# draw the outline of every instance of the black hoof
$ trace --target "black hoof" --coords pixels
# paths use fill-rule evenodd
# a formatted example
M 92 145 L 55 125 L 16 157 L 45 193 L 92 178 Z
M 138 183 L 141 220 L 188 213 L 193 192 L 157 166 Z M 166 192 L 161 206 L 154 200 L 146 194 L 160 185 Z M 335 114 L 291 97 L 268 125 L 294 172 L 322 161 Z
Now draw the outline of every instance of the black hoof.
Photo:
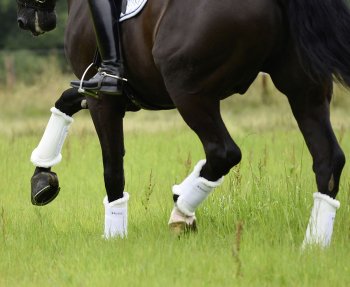
M 31 179 L 31 201 L 33 205 L 42 206 L 47 204 L 54 200 L 57 196 L 60 190 L 58 178 L 55 172 L 47 171 L 49 172 L 39 172 L 33 175 Z

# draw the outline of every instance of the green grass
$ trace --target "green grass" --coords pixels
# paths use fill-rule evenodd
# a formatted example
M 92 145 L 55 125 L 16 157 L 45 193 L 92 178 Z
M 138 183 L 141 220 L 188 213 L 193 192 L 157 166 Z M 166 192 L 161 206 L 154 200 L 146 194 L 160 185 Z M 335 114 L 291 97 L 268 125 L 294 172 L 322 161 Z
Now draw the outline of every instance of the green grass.
M 174 111 L 157 113 L 143 112 L 128 114 L 125 120 L 125 138 L 126 152 L 125 161 L 126 189 L 131 195 L 129 206 L 129 234 L 126 240 L 119 239 L 108 241 L 102 240 L 104 213 L 102 200 L 105 195 L 100 147 L 87 112 L 77 115 L 63 150 L 63 161 L 53 169 L 59 176 L 61 192 L 55 201 L 44 207 L 33 207 L 30 202 L 30 178 L 34 169 L 29 160 L 30 153 L 37 144 L 49 117 L 48 109 L 57 96 L 43 99 L 34 113 L 35 101 L 27 105 L 21 104 L 18 91 L 14 91 L 15 103 L 10 104 L 11 109 L 3 113 L 0 128 L 0 286 L 251 286 L 350 286 L 349 268 L 350 246 L 350 171 L 348 166 L 344 169 L 339 197 L 341 205 L 336 218 L 332 244 L 328 250 L 312 250 L 302 253 L 300 249 L 312 205 L 312 194 L 316 189 L 310 156 L 283 98 L 272 98 L 268 104 L 262 105 L 259 101 L 258 87 L 254 87 L 247 97 L 236 97 L 223 103 L 224 116 L 231 133 L 243 152 L 243 161 L 227 175 L 224 182 L 197 211 L 199 232 L 179 239 L 169 233 L 167 223 L 172 206 L 171 186 L 183 180 L 203 154 L 200 142 Z M 334 106 L 333 120 L 337 135 L 346 154 L 350 152 L 349 116 L 344 105 Z M 237 236 L 237 226 L 241 226 L 242 230 Z M 32 94 L 35 100 L 40 96 Z M 16 117 L 16 107 L 20 112 Z M 347 103 L 347 99 L 338 99 Z
M 173 184 L 182 180 L 188 170 L 188 161 L 192 165 L 203 156 L 198 141 L 190 131 L 180 130 L 171 131 L 126 133 L 127 154 L 125 159 L 126 189 L 131 195 L 129 206 L 129 236 L 127 240 L 114 240 L 107 242 L 101 239 L 103 224 L 103 212 L 102 199 L 104 195 L 101 160 L 98 142 L 95 136 L 85 132 L 79 135 L 72 133 L 65 146 L 63 162 L 54 169 L 59 174 L 62 190 L 58 198 L 47 207 L 34 207 L 30 204 L 29 179 L 34 169 L 28 161 L 28 156 L 38 140 L 37 136 L 23 136 L 13 140 L 3 137 L 0 141 L 0 152 L 2 163 L 0 167 L 1 185 L 0 286 L 172 286 L 192 285 L 197 286 L 348 286 L 350 282 L 348 275 L 350 250 L 349 243 L 349 168 L 344 171 L 341 192 L 339 196 L 342 206 L 337 215 L 332 247 L 326 251 L 316 250 L 303 254 L 299 250 L 306 226 L 312 202 L 312 194 L 315 190 L 314 177 L 310 169 L 311 161 L 298 132 L 279 131 L 238 137 L 244 156 L 242 163 L 227 176 L 224 183 L 198 210 L 199 232 L 179 240 L 168 233 L 167 222 L 172 205 L 170 189 Z M 233 252 L 236 248 L 236 226 L 240 221 L 243 225 L 241 248 L 238 254 Z M 350 133 L 346 133 L 343 141 L 349 143 Z M 348 143 L 343 149 L 350 150 Z

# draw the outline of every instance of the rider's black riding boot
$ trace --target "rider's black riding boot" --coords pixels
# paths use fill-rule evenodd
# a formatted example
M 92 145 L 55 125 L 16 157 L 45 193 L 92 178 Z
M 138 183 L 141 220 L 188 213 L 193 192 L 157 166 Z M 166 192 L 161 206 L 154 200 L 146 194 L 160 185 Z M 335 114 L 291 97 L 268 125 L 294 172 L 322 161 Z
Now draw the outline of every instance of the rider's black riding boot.
M 122 0 L 88 0 L 93 22 L 99 51 L 102 61 L 99 71 L 94 77 L 87 81 L 83 81 L 83 88 L 88 91 L 99 92 L 111 94 L 122 94 L 122 90 L 123 66 L 120 61 L 119 40 L 118 22 L 114 23 L 114 11 L 116 11 L 118 19 Z M 71 84 L 74 87 L 79 87 L 80 83 L 79 81 L 72 81 Z M 118 8 L 114 6 L 118 4 Z

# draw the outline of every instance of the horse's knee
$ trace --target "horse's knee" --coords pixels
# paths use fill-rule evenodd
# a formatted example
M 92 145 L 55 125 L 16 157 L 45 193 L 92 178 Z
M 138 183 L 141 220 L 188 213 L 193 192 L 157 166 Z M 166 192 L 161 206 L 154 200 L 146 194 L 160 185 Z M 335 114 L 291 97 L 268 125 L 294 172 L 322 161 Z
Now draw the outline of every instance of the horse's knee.
M 240 148 L 236 144 L 232 143 L 223 147 L 218 145 L 213 146 L 211 149 L 207 150 L 206 157 L 207 155 L 207 164 L 203 168 L 200 175 L 209 180 L 215 181 L 216 180 L 229 172 L 231 168 L 238 164 L 241 161 L 242 155 Z
M 78 93 L 77 89 L 73 88 L 72 88 L 63 92 L 60 98 L 56 101 L 55 106 L 58 109 L 69 116 L 71 116 L 85 107 L 82 106 L 82 102 L 85 98 L 85 97 Z

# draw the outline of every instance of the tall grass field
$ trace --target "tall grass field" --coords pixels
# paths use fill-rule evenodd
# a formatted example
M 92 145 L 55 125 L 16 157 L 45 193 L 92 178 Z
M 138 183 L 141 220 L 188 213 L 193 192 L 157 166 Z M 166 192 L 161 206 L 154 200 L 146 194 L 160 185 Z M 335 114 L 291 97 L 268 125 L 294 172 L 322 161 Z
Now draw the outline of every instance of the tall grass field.
M 341 203 L 335 222 L 332 244 L 327 250 L 312 249 L 301 253 L 300 249 L 313 203 L 312 194 L 317 191 L 310 155 L 290 111 L 286 99 L 269 84 L 263 94 L 259 78 L 245 96 L 236 95 L 222 102 L 223 116 L 233 138 L 242 149 L 243 159 L 225 178 L 224 182 L 197 210 L 198 232 L 178 238 L 169 233 L 167 224 L 173 204 L 171 189 L 173 184 L 181 182 L 204 155 L 199 139 L 183 122 L 176 111 L 130 113 L 125 116 L 125 160 L 126 190 L 130 193 L 128 239 L 102 240 L 104 215 L 103 198 L 105 194 L 100 146 L 88 113 L 84 111 L 76 115 L 63 149 L 63 161 L 53 168 L 60 180 L 61 191 L 56 200 L 44 207 L 33 206 L 30 201 L 30 181 L 34 168 L 28 158 L 40 140 L 50 115 L 49 110 L 69 82 L 71 76 L 58 76 L 56 71 L 47 72 L 45 82 L 39 81 L 32 85 L 18 83 L 13 89 L 0 89 L 0 286 L 233 286 L 350 286 L 350 170 L 348 165 L 344 168 L 338 199 Z M 332 119 L 337 136 L 346 155 L 350 155 L 350 94 L 336 86 L 332 110 Z

